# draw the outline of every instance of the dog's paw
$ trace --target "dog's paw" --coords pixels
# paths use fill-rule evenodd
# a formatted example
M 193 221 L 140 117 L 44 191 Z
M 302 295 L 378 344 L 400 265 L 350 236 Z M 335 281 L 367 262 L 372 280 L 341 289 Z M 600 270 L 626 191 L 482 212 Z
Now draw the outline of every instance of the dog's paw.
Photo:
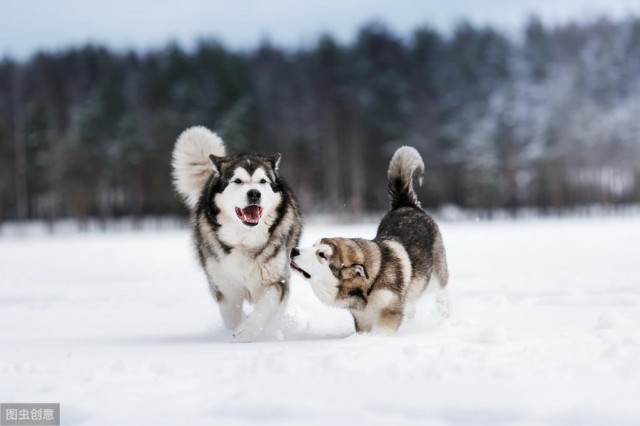
M 249 343 L 253 341 L 249 339 L 248 339 L 244 336 L 242 334 L 238 334 L 234 333 L 232 336 L 231 341 L 233 343 Z
M 254 339 L 253 336 L 248 336 L 245 332 L 244 334 L 240 334 L 234 333 L 232 337 L 232 342 L 235 343 L 250 343 L 255 341 L 255 337 Z
M 437 310 L 440 316 L 444 320 L 448 320 L 451 316 L 452 310 L 450 301 L 448 295 L 446 291 L 442 291 L 436 298 L 436 302 Z
M 247 328 L 240 327 L 233 333 L 232 342 L 237 343 L 247 343 L 254 342 L 258 337 L 259 333 L 256 333 L 251 330 Z
M 395 328 L 389 327 L 382 327 L 378 326 L 373 328 L 370 334 L 377 336 L 387 337 L 390 336 L 394 336 L 397 334 L 397 330 Z
M 410 309 L 406 312 L 406 318 L 409 320 L 414 320 L 416 316 L 416 308 L 414 307 Z

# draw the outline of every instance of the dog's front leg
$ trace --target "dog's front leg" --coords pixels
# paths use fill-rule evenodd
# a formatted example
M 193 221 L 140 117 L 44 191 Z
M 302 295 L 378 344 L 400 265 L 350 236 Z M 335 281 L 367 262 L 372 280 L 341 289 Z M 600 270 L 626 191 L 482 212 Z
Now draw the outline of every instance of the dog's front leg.
M 288 294 L 287 289 L 287 283 L 283 280 L 270 285 L 256 304 L 254 310 L 239 326 L 234 334 L 234 342 L 250 342 L 255 340 L 263 331 L 279 311 L 283 309 L 286 303 Z
M 371 331 L 374 323 L 373 318 L 370 314 L 360 310 L 351 310 L 352 315 L 354 319 L 355 328 L 357 333 L 369 332 Z
M 216 284 L 211 273 L 207 272 L 207 277 L 211 294 L 216 299 L 225 328 L 232 331 L 236 329 L 243 319 L 243 293 L 229 286 L 225 286 L 223 291 Z
M 374 326 L 372 331 L 377 334 L 386 335 L 392 335 L 396 333 L 401 324 L 403 318 L 403 314 L 401 309 L 395 308 L 384 308 L 379 314 L 377 321 Z
M 229 330 L 235 330 L 241 324 L 243 317 L 243 298 L 240 296 L 232 293 L 226 294 L 220 293 L 220 297 L 217 297 L 221 316 L 225 327 Z

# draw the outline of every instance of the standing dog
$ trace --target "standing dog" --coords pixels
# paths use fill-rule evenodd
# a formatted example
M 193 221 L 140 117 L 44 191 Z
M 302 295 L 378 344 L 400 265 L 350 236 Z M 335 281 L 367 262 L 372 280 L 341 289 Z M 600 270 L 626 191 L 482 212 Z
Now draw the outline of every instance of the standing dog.
M 295 198 L 278 172 L 279 154 L 269 157 L 250 154 L 227 156 L 223 140 L 204 127 L 192 127 L 183 132 L 175 143 L 172 163 L 175 188 L 191 211 L 191 224 L 195 246 L 212 294 L 218 302 L 224 325 L 234 332 L 234 340 L 244 342 L 255 340 L 274 317 L 283 311 L 287 301 L 290 273 L 288 256 L 292 248 L 298 244 L 302 228 L 301 218 Z M 254 305 L 254 311 L 245 318 L 242 305 L 245 300 Z
M 396 332 L 405 316 L 414 317 L 416 300 L 430 287 L 439 292 L 437 300 L 438 310 L 443 317 L 449 317 L 449 305 L 446 290 L 448 275 L 446 256 L 442 238 L 437 225 L 433 218 L 422 209 L 413 188 L 413 179 L 417 174 L 421 181 L 424 164 L 418 152 L 412 147 L 402 147 L 396 151 L 391 161 L 388 172 L 388 187 L 391 209 L 382 220 L 374 240 L 338 238 L 324 238 L 311 247 L 302 249 L 294 248 L 291 253 L 291 267 L 310 282 L 313 290 L 320 300 L 327 304 L 349 309 L 353 315 L 356 331 L 361 332 L 377 331 L 384 332 Z

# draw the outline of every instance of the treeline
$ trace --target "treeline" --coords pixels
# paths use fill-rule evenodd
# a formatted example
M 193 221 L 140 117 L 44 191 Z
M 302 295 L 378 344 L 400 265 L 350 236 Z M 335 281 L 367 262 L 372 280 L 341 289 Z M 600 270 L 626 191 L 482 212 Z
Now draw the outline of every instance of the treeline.
M 550 27 L 532 18 L 520 36 L 512 38 L 494 29 L 462 23 L 448 36 L 425 26 L 402 38 L 377 23 L 362 28 L 354 42 L 344 45 L 325 35 L 312 47 L 289 50 L 266 43 L 250 51 L 231 50 L 214 41 L 203 41 L 190 51 L 175 45 L 145 53 L 115 52 L 96 45 L 38 54 L 23 63 L 7 59 L 0 62 L 0 220 L 141 216 L 183 213 L 170 181 L 170 155 L 175 137 L 185 128 L 198 123 L 218 131 L 232 151 L 282 152 L 282 173 L 288 177 L 306 211 L 354 213 L 382 209 L 386 206 L 386 169 L 392 152 L 403 143 L 415 146 L 425 157 L 427 173 L 420 197 L 429 208 L 450 204 L 479 210 L 528 208 L 563 209 L 596 203 L 617 205 L 640 202 L 640 18 L 613 22 L 603 19 L 593 22 Z

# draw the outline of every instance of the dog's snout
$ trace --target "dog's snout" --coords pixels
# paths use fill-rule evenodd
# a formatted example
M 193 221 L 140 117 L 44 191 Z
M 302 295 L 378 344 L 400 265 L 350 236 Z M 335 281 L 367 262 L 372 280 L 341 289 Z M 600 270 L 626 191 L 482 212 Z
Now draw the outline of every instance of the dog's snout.
M 292 258 L 300 255 L 300 252 L 298 248 L 294 248 L 291 250 L 290 257 Z
M 247 192 L 247 196 L 249 203 L 254 204 L 259 202 L 261 198 L 261 194 L 258 190 L 254 189 L 252 189 Z

